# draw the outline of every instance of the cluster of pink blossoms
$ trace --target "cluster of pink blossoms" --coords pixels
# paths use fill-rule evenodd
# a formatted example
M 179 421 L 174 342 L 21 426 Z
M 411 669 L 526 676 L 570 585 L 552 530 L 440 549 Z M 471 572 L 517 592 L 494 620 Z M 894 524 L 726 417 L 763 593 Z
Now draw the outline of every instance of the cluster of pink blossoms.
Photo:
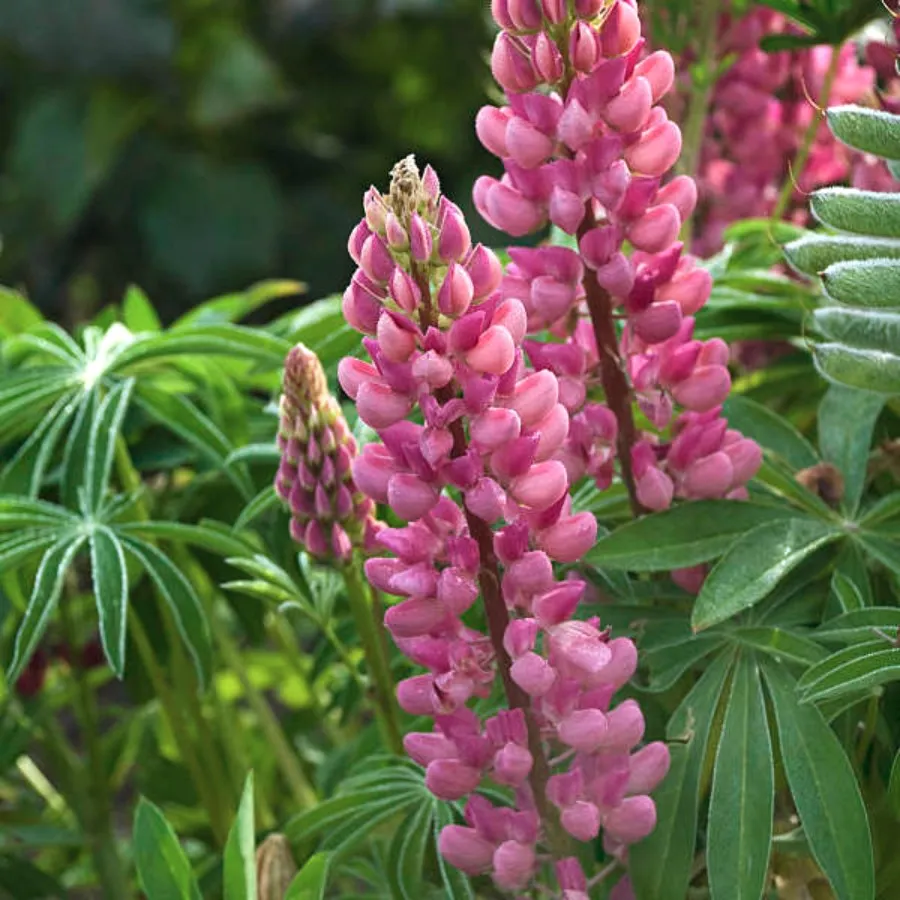
M 492 7 L 501 30 L 494 47 L 491 70 L 507 94 L 508 107 L 483 107 L 475 122 L 482 144 L 502 159 L 505 173 L 500 180 L 483 175 L 474 186 L 477 209 L 492 225 L 517 237 L 551 223 L 577 240 L 577 250 L 566 247 L 515 248 L 500 287 L 501 298 L 520 300 L 527 311 L 529 333 L 549 329 L 559 343 L 525 342 L 532 365 L 558 375 L 572 426 L 561 458 L 572 482 L 589 473 L 602 489 L 611 481 L 615 454 L 632 475 L 637 502 L 646 509 L 663 510 L 676 498 L 741 498 L 761 459 L 759 446 L 727 427 L 719 412 L 729 391 L 728 348 L 722 340 L 693 340 L 694 315 L 708 299 L 712 280 L 676 239 L 698 198 L 692 179 L 682 176 L 664 180 L 680 153 L 681 133 L 659 102 L 674 82 L 672 57 L 662 50 L 646 55 L 637 10 L 629 0 L 579 0 L 573 17 L 565 0 L 495 0 Z M 648 424 L 643 433 L 621 434 L 633 393 Z M 603 386 L 606 405 L 591 401 L 591 386 Z M 616 337 L 612 316 L 625 320 L 621 339 Z M 636 251 L 627 257 L 622 250 L 626 240 Z
M 832 136 L 825 122 L 821 122 L 802 172 L 790 170 L 812 120 L 819 114 L 814 104 L 876 103 L 876 85 L 898 87 L 893 61 L 897 50 L 873 41 L 866 49 L 869 63 L 860 62 L 858 47 L 851 41 L 836 50 L 826 45 L 768 54 L 758 46 L 763 37 L 775 34 L 801 34 L 780 13 L 757 7 L 740 18 L 722 15 L 718 48 L 720 58 L 735 57 L 715 86 L 703 144 L 698 179 L 700 202 L 695 250 L 705 256 L 721 248 L 723 229 L 738 219 L 771 216 L 785 180 L 793 177 L 797 183 L 794 199 L 785 214 L 800 224 L 808 223 L 808 192 L 824 185 L 845 182 L 870 190 L 892 190 L 896 186 L 882 160 L 849 150 Z M 824 101 L 824 88 L 835 52 L 839 55 L 828 99 Z M 678 105 L 677 95 L 673 95 L 673 107 Z
M 597 621 L 572 618 L 586 586 L 580 580 L 556 580 L 552 563 L 577 561 L 596 540 L 596 521 L 590 513 L 572 513 L 567 468 L 558 458 L 569 437 L 569 414 L 560 400 L 560 381 L 551 370 L 529 371 L 522 350 L 528 323 L 525 305 L 498 292 L 503 271 L 494 253 L 480 245 L 473 247 L 461 211 L 441 194 L 431 168 L 420 177 L 411 159 L 396 166 L 389 195 L 367 192 L 364 219 L 350 237 L 350 251 L 359 268 L 344 296 L 345 317 L 362 333 L 371 363 L 345 358 L 339 369 L 340 384 L 356 403 L 360 417 L 378 432 L 382 442 L 366 445 L 352 467 L 356 485 L 374 500 L 388 505 L 407 526 L 382 530 L 375 539 L 394 556 L 368 560 L 367 577 L 380 590 L 406 598 L 389 609 L 384 620 L 401 650 L 428 671 L 398 685 L 399 703 L 409 714 L 434 716 L 435 731 L 407 735 L 406 749 L 426 770 L 426 783 L 437 796 L 451 801 L 467 797 L 466 825 L 447 826 L 440 837 L 441 854 L 468 874 L 489 872 L 500 888 L 517 891 L 529 885 L 542 865 L 542 849 L 549 853 L 566 898 L 585 897 L 586 878 L 567 846 L 572 837 L 589 842 L 603 830 L 608 851 L 618 853 L 653 829 L 656 809 L 648 794 L 668 770 L 668 749 L 660 742 L 638 749 L 645 728 L 639 706 L 630 700 L 611 707 L 613 695 L 633 675 L 638 657 L 632 641 L 602 632 Z M 466 703 L 489 696 L 499 674 L 508 706 L 482 723 Z M 496 807 L 475 792 L 485 775 L 515 791 L 516 808 Z M 480 596 L 488 634 L 467 623 Z

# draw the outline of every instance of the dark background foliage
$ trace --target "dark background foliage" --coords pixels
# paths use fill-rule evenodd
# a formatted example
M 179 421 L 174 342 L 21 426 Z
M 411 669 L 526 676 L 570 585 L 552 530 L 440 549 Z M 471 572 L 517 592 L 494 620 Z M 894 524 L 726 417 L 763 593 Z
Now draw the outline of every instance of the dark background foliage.
M 370 183 L 384 184 L 393 161 L 410 152 L 438 167 L 448 193 L 466 206 L 474 175 L 492 168 L 473 136 L 472 116 L 488 90 L 489 22 L 485 0 L 2 0 L 0 23 L 0 282 L 22 287 L 44 311 L 71 324 L 119 297 L 129 282 L 147 290 L 168 320 L 200 299 L 275 275 L 307 282 L 307 299 L 341 289 L 352 267 L 345 250 L 346 235 L 359 214 L 361 190 Z

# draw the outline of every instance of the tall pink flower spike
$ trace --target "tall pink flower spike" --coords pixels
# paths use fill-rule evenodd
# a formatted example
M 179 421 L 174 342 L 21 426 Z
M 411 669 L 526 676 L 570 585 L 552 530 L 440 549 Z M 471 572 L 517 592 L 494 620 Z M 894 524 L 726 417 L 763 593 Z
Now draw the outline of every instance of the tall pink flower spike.
M 728 347 L 722 340 L 694 340 L 694 314 L 707 302 L 712 279 L 676 238 L 698 200 L 693 180 L 684 176 L 666 179 L 681 150 L 681 134 L 659 103 L 675 80 L 672 58 L 664 50 L 646 54 L 637 9 L 631 0 L 493 0 L 492 11 L 501 29 L 493 49 L 492 70 L 507 94 L 507 107 L 483 107 L 475 121 L 483 145 L 503 160 L 503 178 L 481 177 L 473 188 L 476 207 L 492 225 L 518 237 L 551 223 L 572 237 L 577 249 L 558 246 L 510 249 L 511 262 L 500 285 L 500 298 L 523 303 L 530 333 L 549 328 L 560 343 L 524 342 L 524 349 L 535 368 L 558 375 L 560 401 L 572 417 L 567 441 L 556 456 L 566 467 L 571 482 L 589 474 L 602 490 L 611 482 L 616 458 L 635 512 L 666 509 L 674 498 L 741 498 L 761 461 L 760 447 L 727 426 L 720 409 L 729 392 Z M 637 429 L 632 411 L 635 400 L 647 424 L 642 433 Z M 600 387 L 606 403 L 593 399 Z
M 634 673 L 638 657 L 634 644 L 600 629 L 598 620 L 573 618 L 586 586 L 581 580 L 556 580 L 552 563 L 577 561 L 596 541 L 594 516 L 571 511 L 568 468 L 558 459 L 569 438 L 569 418 L 560 377 L 551 369 L 528 370 L 522 349 L 529 318 L 525 303 L 498 290 L 503 274 L 497 256 L 481 245 L 473 246 L 460 209 L 440 194 L 438 180 L 430 166 L 420 175 L 411 157 L 396 165 L 387 196 L 371 188 L 364 197 L 365 217 L 350 236 L 349 251 L 359 267 L 344 296 L 345 317 L 360 332 L 371 362 L 345 358 L 339 368 L 340 383 L 381 441 L 365 446 L 352 467 L 356 486 L 408 524 L 377 534 L 386 555 L 367 561 L 366 574 L 376 588 L 405 599 L 388 609 L 384 620 L 398 647 L 425 671 L 398 684 L 399 705 L 411 715 L 434 717 L 434 731 L 406 735 L 409 756 L 426 768 L 426 785 L 442 800 L 466 800 L 464 825 L 446 826 L 438 844 L 445 859 L 469 874 L 489 873 L 499 888 L 513 892 L 556 882 L 569 900 L 586 896 L 572 841 L 592 841 L 602 830 L 607 851 L 620 855 L 654 828 L 656 808 L 648 794 L 668 771 L 669 755 L 662 742 L 640 747 L 645 723 L 633 699 L 612 706 L 613 695 Z M 513 790 L 516 807 L 497 807 L 476 791 L 486 778 Z M 503 690 L 505 707 L 482 722 L 469 703 L 490 696 L 497 681 Z M 485 620 L 487 634 L 472 624 Z

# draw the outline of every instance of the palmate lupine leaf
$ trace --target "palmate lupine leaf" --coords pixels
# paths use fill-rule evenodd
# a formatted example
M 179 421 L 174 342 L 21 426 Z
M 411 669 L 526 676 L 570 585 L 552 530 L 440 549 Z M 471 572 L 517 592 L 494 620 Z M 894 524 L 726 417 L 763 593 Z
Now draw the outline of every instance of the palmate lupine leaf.
M 134 384 L 133 379 L 127 379 L 119 383 L 108 392 L 92 421 L 86 451 L 83 481 L 83 497 L 87 513 L 96 513 L 105 497 L 108 487 L 115 451 L 116 442 L 119 438 L 120 430 L 130 399 Z
M 92 388 L 81 395 L 64 451 L 62 462 L 60 492 L 61 501 L 67 508 L 78 508 L 79 493 L 83 486 L 87 469 L 90 437 L 99 404 L 99 393 L 97 388 Z
M 112 530 L 105 526 L 97 526 L 91 529 L 89 540 L 92 580 L 99 619 L 101 641 L 107 661 L 118 678 L 124 675 L 128 600 L 128 573 L 124 550 L 121 542 Z

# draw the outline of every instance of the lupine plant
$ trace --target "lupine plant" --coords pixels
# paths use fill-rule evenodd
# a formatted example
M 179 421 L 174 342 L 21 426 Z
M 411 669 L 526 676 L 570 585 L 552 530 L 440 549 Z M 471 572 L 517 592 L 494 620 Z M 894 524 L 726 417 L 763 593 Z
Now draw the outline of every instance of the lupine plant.
M 724 232 L 725 247 L 706 260 L 688 253 L 705 113 L 748 74 L 744 59 L 696 84 L 682 134 L 678 121 L 684 65 L 699 73 L 721 24 L 708 18 L 693 49 L 681 3 L 638 9 L 632 0 L 492 0 L 491 104 L 472 114 L 474 133 L 497 162 L 471 186 L 476 214 L 504 238 L 478 244 L 466 197 L 448 198 L 433 167 L 402 158 L 383 187 L 369 187 L 346 247 L 355 269 L 344 292 L 254 327 L 244 321 L 297 285 L 276 281 L 206 303 L 165 327 L 138 288 L 69 335 L 11 289 L 0 294 L 0 609 L 6 680 L 0 706 L 0 897 L 303 900 L 315 898 L 645 900 L 835 897 L 841 900 L 892 898 L 900 892 L 900 732 L 898 722 L 900 539 L 900 350 L 895 299 L 896 195 L 834 186 L 813 194 L 809 219 L 735 221 Z M 873 16 L 856 2 L 771 3 L 793 22 L 746 56 L 831 45 L 834 58 L 856 66 L 848 36 Z M 900 152 L 895 114 L 844 105 L 826 115 L 835 139 L 896 171 Z M 793 98 L 829 164 L 816 112 Z M 797 129 L 773 131 L 796 149 Z M 797 205 L 793 183 L 779 187 Z

